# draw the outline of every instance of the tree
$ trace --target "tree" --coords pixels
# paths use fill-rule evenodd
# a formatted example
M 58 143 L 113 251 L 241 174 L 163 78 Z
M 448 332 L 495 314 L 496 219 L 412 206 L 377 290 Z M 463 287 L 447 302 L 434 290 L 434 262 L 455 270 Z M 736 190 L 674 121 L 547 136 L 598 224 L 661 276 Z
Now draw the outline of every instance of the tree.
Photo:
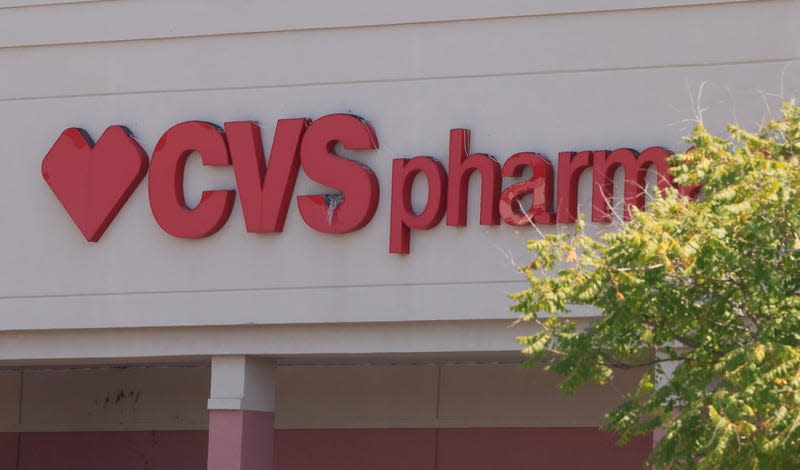
M 692 200 L 669 188 L 652 198 L 644 212 L 634 209 L 631 220 L 620 224 L 619 230 L 594 238 L 586 235 L 582 221 L 571 232 L 552 235 L 528 242 L 534 260 L 521 268 L 531 287 L 511 296 L 522 321 L 538 323 L 541 333 L 519 338 L 529 366 L 545 361 L 547 369 L 566 377 L 560 387 L 569 394 L 590 379 L 605 384 L 618 368 L 642 367 L 646 371 L 636 387 L 615 410 L 608 412 L 604 429 L 619 433 L 622 442 L 660 427 L 666 433 L 652 452 L 649 463 L 656 469 L 800 469 L 800 107 L 787 102 L 782 118 L 765 123 L 757 132 L 749 132 L 735 125 L 728 126 L 729 139 L 712 135 L 699 124 L 688 139 L 694 151 L 670 157 L 675 184 L 703 186 L 701 198 Z M 597 320 L 583 330 L 565 314 L 572 304 L 593 304 L 599 311 Z M 670 375 L 666 371 L 668 362 L 677 366 Z

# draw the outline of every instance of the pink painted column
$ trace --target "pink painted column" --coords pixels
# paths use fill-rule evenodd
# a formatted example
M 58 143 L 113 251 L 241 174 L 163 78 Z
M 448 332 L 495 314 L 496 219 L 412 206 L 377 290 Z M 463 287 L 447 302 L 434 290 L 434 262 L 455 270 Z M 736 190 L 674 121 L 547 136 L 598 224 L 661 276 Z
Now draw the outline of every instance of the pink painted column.
M 274 454 L 274 430 L 275 362 L 268 359 L 246 356 L 214 356 L 212 360 L 211 396 L 208 403 L 209 415 L 208 470 L 273 470 Z

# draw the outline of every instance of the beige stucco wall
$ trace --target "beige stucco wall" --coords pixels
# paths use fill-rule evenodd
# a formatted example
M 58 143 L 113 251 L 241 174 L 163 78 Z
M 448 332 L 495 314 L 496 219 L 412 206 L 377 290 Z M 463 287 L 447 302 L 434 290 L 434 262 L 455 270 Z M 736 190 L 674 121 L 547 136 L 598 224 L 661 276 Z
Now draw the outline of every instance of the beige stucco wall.
M 0 0 L 0 210 L 4 219 L 0 245 L 0 362 L 10 365 L 109 358 L 125 362 L 223 354 L 352 354 L 516 351 L 506 293 L 525 287 L 513 263 L 526 258 L 524 243 L 534 230 L 477 226 L 477 178 L 472 178 L 469 227 L 413 232 L 411 255 L 388 254 L 391 159 L 426 154 L 446 158 L 449 128 L 472 128 L 473 150 L 494 154 L 501 161 L 519 150 L 534 150 L 554 159 L 559 151 L 660 145 L 679 150 L 700 109 L 709 128 L 720 130 L 731 119 L 750 126 L 776 110 L 780 96 L 793 96 L 800 88 L 799 1 L 636 0 L 539 2 L 411 1 L 385 8 L 363 0 L 306 3 L 233 1 L 223 2 L 97 0 L 88 2 Z M 268 146 L 277 118 L 305 116 L 310 118 L 350 111 L 371 120 L 382 148 L 353 157 L 370 164 L 381 182 L 381 199 L 375 219 L 361 231 L 342 236 L 323 235 L 305 227 L 293 203 L 282 235 L 246 234 L 239 204 L 225 227 L 211 238 L 190 241 L 173 238 L 160 230 L 150 213 L 145 185 L 137 190 L 98 244 L 85 242 L 40 177 L 41 160 L 63 128 L 79 125 L 96 138 L 108 124 L 127 124 L 149 154 L 165 129 L 184 120 L 258 120 Z M 195 203 L 202 189 L 234 187 L 231 168 L 203 168 L 195 158 L 187 165 L 186 198 Z M 323 189 L 301 174 L 295 195 Z M 589 208 L 588 179 L 582 178 L 582 207 Z M 577 315 L 592 316 L 592 309 L 577 309 Z

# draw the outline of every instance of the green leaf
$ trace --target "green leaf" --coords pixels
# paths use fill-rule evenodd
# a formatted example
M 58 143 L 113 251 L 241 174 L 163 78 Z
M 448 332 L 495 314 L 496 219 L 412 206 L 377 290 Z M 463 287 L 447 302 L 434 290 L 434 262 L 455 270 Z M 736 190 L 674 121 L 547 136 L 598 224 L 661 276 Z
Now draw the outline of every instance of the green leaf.
M 648 203 L 648 212 L 637 212 L 616 231 L 594 239 L 586 236 L 582 216 L 572 232 L 550 235 L 527 243 L 534 259 L 521 270 L 531 287 L 512 296 L 513 308 L 523 321 L 534 322 L 541 332 L 519 340 L 531 366 L 547 360 L 547 370 L 565 377 L 560 387 L 569 394 L 587 382 L 609 383 L 616 368 L 640 368 L 641 380 L 620 405 L 607 413 L 606 429 L 616 431 L 624 441 L 660 426 L 666 433 L 651 455 L 650 463 L 656 469 L 800 469 L 800 173 L 800 108 L 793 103 L 784 103 L 782 118 L 768 122 L 755 132 L 729 125 L 727 137 L 715 136 L 699 125 L 687 139 L 695 150 L 671 157 L 673 180 L 682 185 L 702 185 L 704 197 L 692 201 L 674 191 L 666 191 Z M 592 304 L 600 313 L 593 324 L 582 329 L 563 314 L 574 304 Z M 674 372 L 655 379 L 658 360 L 678 360 Z

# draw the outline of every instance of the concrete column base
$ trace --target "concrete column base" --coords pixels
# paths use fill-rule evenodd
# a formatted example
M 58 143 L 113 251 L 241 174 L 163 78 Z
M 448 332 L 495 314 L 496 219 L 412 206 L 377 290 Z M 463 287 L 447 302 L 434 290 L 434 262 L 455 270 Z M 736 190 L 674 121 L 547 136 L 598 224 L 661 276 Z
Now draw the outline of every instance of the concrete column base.
M 239 410 L 209 410 L 209 425 L 208 470 L 273 470 L 274 452 L 274 413 L 261 411 Z

